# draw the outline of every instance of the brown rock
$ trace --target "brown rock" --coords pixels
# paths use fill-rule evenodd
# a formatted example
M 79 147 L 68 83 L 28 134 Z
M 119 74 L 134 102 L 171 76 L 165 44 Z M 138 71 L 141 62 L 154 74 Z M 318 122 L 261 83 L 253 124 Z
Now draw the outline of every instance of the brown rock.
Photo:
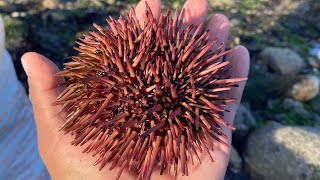
M 300 180 L 302 179 L 307 180 L 320 179 L 320 153 L 319 149 L 320 145 L 320 130 L 315 128 L 303 126 L 284 126 L 277 123 L 270 123 L 252 133 L 248 140 L 248 145 L 245 154 L 245 162 L 246 168 L 250 174 L 255 179 L 281 179 Z

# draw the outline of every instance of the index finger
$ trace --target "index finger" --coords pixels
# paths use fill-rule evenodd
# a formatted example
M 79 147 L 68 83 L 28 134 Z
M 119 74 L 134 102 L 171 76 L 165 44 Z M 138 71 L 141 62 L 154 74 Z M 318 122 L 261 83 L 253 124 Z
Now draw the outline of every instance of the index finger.
M 228 37 L 230 25 L 230 23 L 227 17 L 222 14 L 215 14 L 211 16 L 207 22 L 207 26 L 206 27 L 209 31 L 209 40 L 214 41 L 216 38 L 217 42 L 212 48 L 214 50 L 222 43 L 226 44 L 227 39 Z M 224 46 L 222 50 L 226 49 L 225 48 L 225 46 Z
M 183 24 L 184 28 L 190 25 L 195 24 L 200 24 L 204 22 L 206 18 L 208 11 L 208 1 L 206 0 L 187 0 L 184 5 L 182 9 L 183 9 L 185 14 L 184 13 Z
M 230 61 L 230 66 L 232 67 L 229 74 L 230 78 L 247 78 L 248 76 L 250 60 L 249 52 L 248 51 L 245 47 L 241 46 L 237 46 L 234 51 L 233 51 L 226 56 L 226 61 Z M 227 105 L 227 109 L 231 112 L 225 114 L 224 120 L 228 123 L 232 125 L 233 124 L 235 115 L 241 100 L 246 81 L 242 81 L 236 84 L 239 86 L 232 89 L 231 90 L 228 95 L 230 97 L 235 98 L 238 100 L 235 102 L 231 102 Z
M 160 17 L 161 11 L 161 1 L 159 0 L 141 0 L 137 5 L 135 9 L 136 16 L 139 21 L 140 25 L 143 27 L 144 24 L 145 14 L 147 6 L 148 5 L 150 7 L 152 14 L 155 19 L 158 19 Z

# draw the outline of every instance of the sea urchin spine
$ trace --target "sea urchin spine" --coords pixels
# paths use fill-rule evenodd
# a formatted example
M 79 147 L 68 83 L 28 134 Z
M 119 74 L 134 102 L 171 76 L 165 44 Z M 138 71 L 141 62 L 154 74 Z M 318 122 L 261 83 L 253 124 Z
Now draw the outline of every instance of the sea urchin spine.
M 117 178 L 119 178 L 124 168 L 137 168 L 138 178 L 150 179 L 154 167 L 160 165 L 160 175 L 165 171 L 171 173 L 172 165 L 175 178 L 179 165 L 182 175 L 189 175 L 187 162 L 194 164 L 194 158 L 200 161 L 199 153 L 206 152 L 213 159 L 210 153 L 214 148 L 213 142 L 215 141 L 227 146 L 225 141 L 227 137 L 221 130 L 221 125 L 234 129 L 231 125 L 227 124 L 222 118 L 227 103 L 236 99 L 222 96 L 238 83 L 246 78 L 231 79 L 225 75 L 230 68 L 228 61 L 221 61 L 221 58 L 233 50 L 222 51 L 223 44 L 213 50 L 213 46 L 217 41 L 209 41 L 209 34 L 201 25 L 191 25 L 182 30 L 183 11 L 179 14 L 177 9 L 172 17 L 170 8 L 160 16 L 159 20 L 155 20 L 150 9 L 147 5 L 144 27 L 141 27 L 133 9 L 126 15 L 126 20 L 121 17 L 117 20 L 111 18 L 107 19 L 108 27 L 103 28 L 95 24 L 96 31 L 91 31 L 77 42 L 79 46 L 74 48 L 80 53 L 73 57 L 71 62 L 65 63 L 65 70 L 58 72 L 59 76 L 67 77 L 67 81 L 62 84 L 67 87 L 59 96 L 54 105 L 62 105 L 62 111 L 69 113 L 60 129 L 67 133 L 71 132 L 75 137 L 73 145 L 86 145 L 83 153 L 91 153 L 98 158 L 94 165 L 99 165 L 100 170 L 105 167 L 106 163 L 111 163 L 110 170 L 117 166 L 121 166 Z

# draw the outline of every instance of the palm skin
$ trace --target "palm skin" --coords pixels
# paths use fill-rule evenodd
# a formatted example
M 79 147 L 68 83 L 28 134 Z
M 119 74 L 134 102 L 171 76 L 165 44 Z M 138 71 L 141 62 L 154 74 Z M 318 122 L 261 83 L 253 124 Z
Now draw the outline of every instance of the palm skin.
M 59 131 L 59 127 L 64 121 L 63 114 L 59 114 L 60 107 L 52 105 L 63 88 L 57 88 L 57 85 L 64 80 L 53 76 L 59 70 L 55 64 L 44 56 L 33 52 L 29 52 L 22 56 L 22 63 L 28 77 L 30 97 L 33 107 L 38 136 L 38 144 L 40 155 L 44 162 L 50 174 L 52 179 L 115 179 L 118 171 L 118 167 L 111 171 L 108 170 L 108 165 L 101 171 L 93 165 L 96 159 L 90 154 L 82 154 L 83 148 L 72 146 L 69 143 L 73 140 L 73 136 L 69 134 L 65 135 L 62 131 Z M 178 173 L 177 179 L 223 179 L 225 174 L 229 159 L 230 149 L 217 143 L 213 156 L 215 161 L 213 164 L 209 157 L 204 152 L 201 156 L 201 166 L 198 162 L 193 165 L 189 164 L 189 176 L 183 176 Z M 232 77 L 247 77 L 249 66 L 249 52 L 242 46 L 237 46 L 226 58 L 230 63 L 233 68 L 230 75 Z M 208 9 L 208 4 L 207 0 L 188 0 L 183 7 L 186 13 L 184 20 L 184 26 L 201 23 L 205 21 Z M 229 26 L 229 21 L 224 15 L 216 14 L 210 17 L 206 23 L 206 28 L 210 30 L 210 39 L 218 38 L 219 42 L 226 42 L 228 36 Z M 230 112 L 225 114 L 224 118 L 228 123 L 233 124 L 235 114 L 240 102 L 245 82 L 240 82 L 238 88 L 235 88 L 231 91 L 229 96 L 237 98 L 237 102 L 229 104 L 227 108 Z M 160 0 L 142 0 L 136 7 L 136 13 L 139 20 L 142 21 L 145 10 L 145 1 L 147 2 L 151 9 L 155 18 L 160 17 L 161 8 L 161 4 Z M 151 179 L 158 179 L 162 178 L 169 179 L 174 179 L 173 174 L 169 175 L 165 172 L 161 177 L 159 174 L 159 169 L 155 169 Z M 120 179 L 136 179 L 138 174 L 125 170 L 122 174 Z M 229 137 L 227 143 L 231 146 L 231 132 L 229 129 L 222 127 L 225 134 Z

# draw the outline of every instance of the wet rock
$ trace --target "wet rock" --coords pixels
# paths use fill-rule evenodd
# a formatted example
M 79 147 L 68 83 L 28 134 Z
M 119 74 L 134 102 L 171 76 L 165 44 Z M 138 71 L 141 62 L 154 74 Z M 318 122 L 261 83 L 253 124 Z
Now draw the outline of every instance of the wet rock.
M 291 75 L 296 74 L 302 69 L 303 65 L 303 59 L 295 52 L 287 48 L 270 47 L 266 47 L 261 53 L 260 56 L 263 62 L 268 66 L 274 71 L 279 74 L 286 75 Z
M 311 68 L 316 68 L 316 69 L 320 68 L 320 61 L 319 61 L 312 57 L 308 57 L 308 62 Z
M 231 145 L 230 158 L 230 159 L 228 167 L 234 172 L 240 172 L 242 168 L 242 160 L 239 154 L 236 149 L 232 146 Z
M 300 101 L 296 101 L 292 99 L 286 98 L 283 102 L 283 108 L 286 110 L 293 112 L 302 116 L 305 118 L 312 118 L 312 113 L 311 113 L 305 109 L 303 105 Z
M 49 22 L 54 21 L 63 21 L 67 20 L 70 16 L 71 15 L 67 12 L 62 10 L 51 10 L 44 12 L 41 16 L 42 19 Z
M 211 6 L 212 7 L 228 8 L 229 8 L 235 5 L 236 1 L 235 3 L 235 0 L 229 0 L 219 1 L 213 0 L 209 0 L 208 2 Z
M 241 104 L 238 109 L 235 117 L 234 124 L 234 125 L 236 129 L 232 134 L 232 137 L 234 148 L 235 146 L 238 151 L 239 152 L 243 152 L 244 148 L 244 145 L 246 142 L 247 137 L 250 130 L 256 126 L 256 120 L 252 113 L 250 109 L 247 105 Z
M 1 0 L 0 3 L 0 9 L 5 12 L 11 12 L 9 13 L 16 11 L 26 11 L 31 9 L 38 8 L 41 4 L 41 0 Z
M 292 86 L 290 86 L 286 93 L 288 97 L 300 101 L 306 101 L 310 100 L 319 94 L 319 81 L 318 77 L 311 75 L 305 75 L 299 77 L 296 82 L 294 82 Z
M 234 125 L 237 130 L 238 131 L 247 132 L 248 130 L 256 125 L 256 121 L 250 109 L 244 105 L 241 104 L 238 109 L 235 118 Z
M 116 0 L 107 0 L 107 2 L 106 0 L 107 4 L 112 5 L 116 3 Z
M 47 9 L 57 9 L 59 6 L 59 0 L 43 0 L 42 2 L 42 6 Z
M 319 95 L 310 101 L 310 105 L 312 110 L 313 111 L 317 113 L 320 113 L 320 95 Z
M 320 124 L 320 117 L 318 113 L 320 113 L 320 99 L 315 99 L 315 100 L 310 102 L 310 108 L 305 108 L 305 107 L 301 102 L 290 99 L 288 99 L 288 98 L 284 100 L 283 105 L 284 109 L 285 109 L 290 112 L 293 112 L 303 118 L 301 121 L 305 120 L 310 121 L 310 119 L 312 123 L 315 127 L 319 122 Z
M 83 0 L 79 1 L 71 0 L 43 0 L 42 3 L 43 8 L 48 9 L 54 10 L 58 9 L 63 10 L 70 10 L 83 9 L 87 9 L 98 8 L 98 9 L 103 7 L 107 4 L 111 2 L 112 4 L 113 0 L 101 1 Z
M 316 122 L 320 120 L 320 115 L 311 110 L 311 107 L 309 103 L 304 103 L 288 98 L 287 98 L 282 101 L 278 100 L 280 99 L 272 100 L 268 101 L 268 104 L 266 112 L 266 117 L 268 118 L 286 125 L 296 125 L 313 126 L 317 123 Z
M 308 179 L 320 179 L 320 153 L 319 149 L 320 145 L 320 130 L 315 128 L 303 126 L 284 126 L 277 123 L 271 122 L 264 127 L 255 131 L 250 135 L 245 155 L 245 161 L 246 169 L 253 179 L 289 179 L 293 180 Z
M 320 30 L 320 18 L 319 14 L 320 8 L 320 1 L 316 0 L 306 0 L 300 4 L 295 11 L 294 15 L 299 18 L 311 24 Z
M 236 173 L 229 169 L 228 168 L 224 179 L 225 180 L 250 180 L 250 176 L 249 178 L 248 174 L 242 173 L 244 172 Z

